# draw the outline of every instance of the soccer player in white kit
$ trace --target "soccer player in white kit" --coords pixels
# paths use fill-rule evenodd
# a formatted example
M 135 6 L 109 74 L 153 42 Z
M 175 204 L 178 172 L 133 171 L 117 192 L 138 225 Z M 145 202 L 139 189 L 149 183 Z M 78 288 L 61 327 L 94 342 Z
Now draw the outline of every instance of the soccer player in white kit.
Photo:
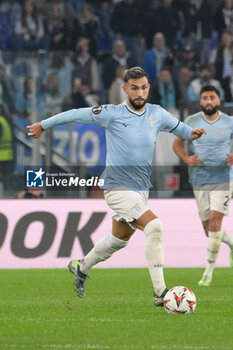
M 176 138 L 174 142 L 174 150 L 177 154 L 185 163 L 189 165 L 189 178 L 193 188 L 198 208 L 199 214 L 205 233 L 208 238 L 207 263 L 202 279 L 197 283 L 201 286 L 209 286 L 211 282 L 215 264 L 222 241 L 230 247 L 230 264 L 233 268 L 233 236 L 229 235 L 222 227 L 223 217 L 228 214 L 233 186 L 233 154 L 230 154 L 231 143 L 233 139 L 233 118 L 223 113 L 219 110 L 220 106 L 220 93 L 218 89 L 211 85 L 207 85 L 202 88 L 200 94 L 200 103 L 203 111 L 188 117 L 184 122 L 191 127 L 199 126 L 205 128 L 206 134 L 201 139 L 190 141 L 190 147 L 191 155 L 188 155 L 184 148 L 184 141 L 180 138 Z
M 107 153 L 105 170 L 103 174 L 104 184 L 103 188 L 106 201 L 108 205 L 114 212 L 112 226 L 112 232 L 98 241 L 91 251 L 81 260 L 72 260 L 68 266 L 70 270 L 75 276 L 75 283 L 77 294 L 81 297 L 85 297 L 85 282 L 88 272 L 94 265 L 111 257 L 113 253 L 127 246 L 129 240 L 137 228 L 145 232 L 145 255 L 152 281 L 154 292 L 154 302 L 156 306 L 163 306 L 163 298 L 167 291 L 164 279 L 163 271 L 164 259 L 162 243 L 162 225 L 160 219 L 147 207 L 148 191 L 151 186 L 150 179 L 154 150 L 157 134 L 161 131 L 172 132 L 183 139 L 196 139 L 205 133 L 204 129 L 197 128 L 193 129 L 185 124 L 179 122 L 169 113 L 159 106 L 146 103 L 150 87 L 147 76 L 143 69 L 139 67 L 133 67 L 125 72 L 123 88 L 126 94 L 127 99 L 125 103 L 118 105 L 105 105 L 92 108 L 84 108 L 69 110 L 27 127 L 30 129 L 29 136 L 37 139 L 43 131 L 54 126 L 71 122 L 78 122 L 95 123 L 106 128 Z

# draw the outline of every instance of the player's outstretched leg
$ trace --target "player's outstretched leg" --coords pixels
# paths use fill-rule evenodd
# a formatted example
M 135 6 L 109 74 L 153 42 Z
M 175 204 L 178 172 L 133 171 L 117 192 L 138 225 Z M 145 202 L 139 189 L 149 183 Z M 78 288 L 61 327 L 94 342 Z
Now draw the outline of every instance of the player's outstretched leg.
M 198 283 L 199 286 L 210 286 L 212 279 L 212 278 L 214 267 L 218 254 L 221 245 L 222 237 L 222 231 L 219 231 L 215 232 L 209 231 L 208 237 L 207 256 L 207 263 L 206 268 L 201 280 Z
M 169 291 L 168 288 L 165 288 L 163 292 L 160 296 L 156 295 L 155 291 L 154 294 L 154 302 L 155 306 L 159 307 L 163 307 L 164 305 L 164 298 L 167 292 Z
M 85 297 L 85 281 L 88 276 L 88 275 L 83 273 L 80 271 L 80 267 L 81 261 L 79 260 L 72 260 L 68 265 L 68 267 L 71 273 L 73 273 L 75 277 L 75 283 L 74 281 L 75 289 L 76 291 L 78 296 L 82 298 Z
M 83 297 L 85 296 L 85 281 L 87 276 L 87 272 L 95 265 L 100 262 L 106 260 L 113 255 L 113 253 L 127 246 L 128 241 L 122 240 L 110 234 L 106 236 L 99 240 L 90 252 L 81 260 L 73 260 L 69 263 L 68 267 L 71 272 L 75 275 L 75 288 L 78 296 Z
M 230 266 L 233 267 L 233 236 L 229 235 L 225 230 L 222 230 L 222 242 L 228 245 L 230 249 L 230 254 L 229 258 Z
M 156 218 L 151 221 L 145 226 L 144 231 L 146 238 L 145 251 L 145 255 L 147 262 L 154 289 L 154 304 L 157 306 L 163 306 L 164 297 L 168 290 L 166 287 L 163 274 L 164 256 L 162 244 L 162 225 L 160 219 Z

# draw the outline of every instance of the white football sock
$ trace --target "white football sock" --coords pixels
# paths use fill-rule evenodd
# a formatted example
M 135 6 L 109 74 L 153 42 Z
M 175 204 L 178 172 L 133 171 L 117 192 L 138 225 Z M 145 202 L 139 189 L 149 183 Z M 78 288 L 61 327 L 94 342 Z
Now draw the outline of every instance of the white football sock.
M 207 263 L 204 275 L 206 275 L 210 278 L 212 278 L 212 276 L 215 264 L 218 254 L 221 245 L 222 237 L 222 231 L 217 231 L 215 232 L 209 231 L 207 251 Z
M 85 256 L 81 262 L 81 264 L 80 269 L 82 273 L 87 274 L 87 273 L 91 268 L 91 267 L 100 262 L 106 260 L 110 257 L 111 257 L 113 253 L 125 247 L 128 243 L 128 241 L 126 241 L 119 239 L 111 234 L 106 236 L 99 240 L 89 253 Z
M 232 248 L 233 250 L 233 237 L 232 235 L 228 235 L 226 231 L 223 228 L 222 233 L 222 242 L 223 242 L 229 246 L 231 250 Z
M 147 262 L 154 289 L 156 295 L 160 296 L 166 287 L 164 280 L 163 269 L 164 261 L 164 257 L 162 243 L 162 225 L 160 219 L 154 219 L 145 226 L 144 232 L 146 237 L 145 250 L 145 255 Z

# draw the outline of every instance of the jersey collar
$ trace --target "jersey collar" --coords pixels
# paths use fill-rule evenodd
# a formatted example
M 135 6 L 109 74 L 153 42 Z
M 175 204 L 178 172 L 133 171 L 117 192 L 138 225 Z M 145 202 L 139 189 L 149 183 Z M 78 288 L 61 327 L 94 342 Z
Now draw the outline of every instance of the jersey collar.
M 202 116 L 205 121 L 211 124 L 212 124 L 216 122 L 220 119 L 222 113 L 220 112 L 222 111 L 219 111 L 219 115 L 218 115 L 217 119 L 216 119 L 213 121 L 209 121 L 209 120 L 205 118 L 204 114 L 202 111 Z
M 130 107 L 125 100 L 123 103 L 128 111 L 138 116 L 143 116 L 141 115 L 145 114 L 146 110 L 146 104 L 145 107 L 144 111 L 140 112 L 138 112 Z

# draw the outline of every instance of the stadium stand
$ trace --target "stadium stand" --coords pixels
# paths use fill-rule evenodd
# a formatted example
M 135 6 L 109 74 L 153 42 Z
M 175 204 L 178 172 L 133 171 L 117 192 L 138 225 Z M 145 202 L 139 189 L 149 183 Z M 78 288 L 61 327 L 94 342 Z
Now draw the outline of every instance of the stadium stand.
M 233 1 L 187 0 L 160 0 L 84 0 L 80 1 L 66 0 L 52 1 L 17 0 L 1 1 L 0 10 L 0 102 L 4 104 L 5 115 L 14 125 L 15 162 L 14 167 L 15 176 L 21 177 L 19 188 L 22 184 L 23 165 L 31 164 L 32 145 L 25 132 L 25 126 L 33 121 L 42 119 L 69 108 L 122 101 L 123 96 L 119 96 L 120 72 L 135 65 L 143 66 L 148 73 L 152 87 L 151 101 L 159 103 L 166 100 L 167 85 L 161 85 L 161 70 L 166 66 L 171 76 L 170 88 L 174 89 L 170 94 L 171 109 L 182 121 L 190 111 L 194 112 L 198 109 L 190 95 L 190 88 L 200 81 L 200 67 L 208 65 L 211 80 L 222 87 L 223 107 L 229 114 L 233 112 L 232 88 L 233 70 L 233 26 L 229 16 L 233 11 Z M 74 125 L 68 130 L 61 130 L 54 133 L 51 152 L 60 154 L 60 159 L 69 164 L 72 158 L 72 164 L 90 156 L 94 152 L 93 139 L 88 140 L 84 156 L 76 155 L 78 139 L 82 133 L 88 132 L 90 126 L 85 125 L 81 131 L 74 131 Z M 104 133 L 97 127 L 92 130 L 101 145 L 105 142 Z M 46 147 L 45 140 L 41 151 L 42 161 L 45 162 Z M 101 146 L 96 152 L 103 152 L 105 148 Z M 12 192 L 6 192 L 5 196 L 12 196 Z M 169 109 L 169 103 L 163 105 Z M 82 132 L 74 136 L 73 132 Z M 104 159 L 104 152 L 99 158 Z

